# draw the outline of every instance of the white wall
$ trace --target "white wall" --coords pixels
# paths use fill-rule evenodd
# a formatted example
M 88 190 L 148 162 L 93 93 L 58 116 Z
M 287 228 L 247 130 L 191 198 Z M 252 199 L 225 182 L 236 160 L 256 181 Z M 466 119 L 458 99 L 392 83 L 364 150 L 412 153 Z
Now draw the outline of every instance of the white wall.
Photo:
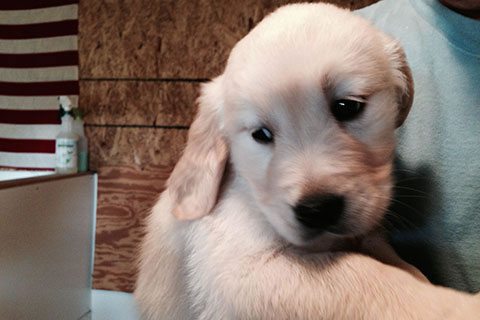
M 0 319 L 78 319 L 91 309 L 91 277 L 92 271 L 94 223 L 95 219 L 97 178 L 95 174 L 70 176 L 66 178 L 50 180 L 2 189 L 0 183 Z
M 0 170 L 0 181 L 9 180 L 21 179 L 39 176 L 50 175 L 54 174 L 54 172 L 50 171 L 13 171 L 15 170 L 9 171 L 4 171 Z

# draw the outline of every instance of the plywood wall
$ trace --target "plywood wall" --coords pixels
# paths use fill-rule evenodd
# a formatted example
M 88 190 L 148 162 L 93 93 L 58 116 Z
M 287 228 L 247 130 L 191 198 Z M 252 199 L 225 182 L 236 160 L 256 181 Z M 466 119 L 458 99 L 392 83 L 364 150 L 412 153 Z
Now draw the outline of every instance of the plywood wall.
M 99 171 L 99 185 L 95 260 L 93 288 L 131 292 L 134 288 L 136 271 L 135 258 L 143 233 L 143 221 L 161 190 L 186 141 L 187 131 L 196 111 L 195 100 L 201 83 L 221 73 L 230 50 L 254 25 L 275 8 L 283 4 L 297 1 L 279 0 L 243 0 L 235 1 L 187 0 L 81 0 L 79 10 L 80 98 L 79 105 L 85 112 L 86 134 L 89 140 L 90 169 Z M 336 0 L 330 1 L 345 7 L 362 7 L 376 0 Z

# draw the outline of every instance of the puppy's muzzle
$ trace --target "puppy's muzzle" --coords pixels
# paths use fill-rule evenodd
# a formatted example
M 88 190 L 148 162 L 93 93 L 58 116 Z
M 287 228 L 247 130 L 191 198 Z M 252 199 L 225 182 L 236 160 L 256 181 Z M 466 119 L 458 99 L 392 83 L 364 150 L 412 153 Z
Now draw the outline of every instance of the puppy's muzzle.
M 293 209 L 294 210 L 296 219 L 303 225 L 308 228 L 318 232 L 323 231 L 328 231 L 337 224 L 344 213 L 345 209 L 345 200 L 343 196 L 334 194 L 326 193 L 328 194 L 314 194 L 301 199 Z

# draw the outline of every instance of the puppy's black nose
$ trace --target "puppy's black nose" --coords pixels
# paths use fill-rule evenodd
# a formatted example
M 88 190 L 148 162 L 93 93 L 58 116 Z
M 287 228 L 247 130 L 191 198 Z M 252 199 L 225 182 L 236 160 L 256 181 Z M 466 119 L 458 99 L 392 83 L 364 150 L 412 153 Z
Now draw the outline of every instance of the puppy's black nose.
M 343 196 L 332 194 L 315 194 L 301 199 L 294 208 L 295 215 L 298 221 L 308 228 L 314 229 L 323 230 L 337 223 L 344 212 L 345 206 L 345 201 Z

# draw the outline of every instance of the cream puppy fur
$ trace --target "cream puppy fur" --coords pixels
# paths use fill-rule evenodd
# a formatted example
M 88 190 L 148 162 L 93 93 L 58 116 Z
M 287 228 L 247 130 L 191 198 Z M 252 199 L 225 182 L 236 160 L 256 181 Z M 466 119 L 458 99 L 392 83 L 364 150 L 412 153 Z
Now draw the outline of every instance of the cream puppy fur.
M 147 231 L 141 252 L 139 275 L 135 295 L 144 319 L 428 319 L 466 318 L 478 316 L 479 305 L 473 296 L 428 284 L 415 269 L 400 261 L 386 243 L 372 233 L 380 223 L 391 197 L 392 181 L 391 177 L 395 129 L 402 124 L 412 104 L 413 84 L 402 50 L 396 41 L 373 28 L 367 21 L 345 10 L 323 4 L 296 4 L 283 7 L 267 17 L 234 47 L 223 74 L 204 86 L 200 97 L 198 114 L 190 129 L 188 143 L 149 219 Z M 345 251 L 356 244 L 364 252 L 376 256 Z M 379 261 L 402 266 L 411 273 Z

